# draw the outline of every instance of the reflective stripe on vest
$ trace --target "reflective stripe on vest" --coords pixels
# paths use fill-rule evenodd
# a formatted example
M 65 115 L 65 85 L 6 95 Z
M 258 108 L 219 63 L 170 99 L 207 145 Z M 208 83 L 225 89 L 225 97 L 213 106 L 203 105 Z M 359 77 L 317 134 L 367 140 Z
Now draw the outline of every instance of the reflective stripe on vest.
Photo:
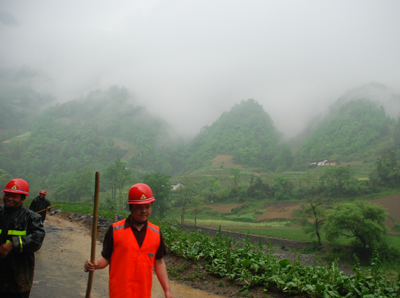
M 121 226 L 113 227 L 113 231 L 123 228 L 124 228 L 124 225 Z
M 160 234 L 159 230 L 158 230 L 154 228 L 149 225 L 148 224 L 148 228 L 159 234 Z
M 113 224 L 113 236 L 114 244 L 113 251 L 110 262 L 110 273 L 109 284 L 110 298 L 150 298 L 151 294 L 153 271 L 155 256 L 160 244 L 160 231 L 158 227 L 148 222 L 146 233 L 142 246 L 139 248 L 137 241 L 131 228 L 124 229 L 126 219 Z

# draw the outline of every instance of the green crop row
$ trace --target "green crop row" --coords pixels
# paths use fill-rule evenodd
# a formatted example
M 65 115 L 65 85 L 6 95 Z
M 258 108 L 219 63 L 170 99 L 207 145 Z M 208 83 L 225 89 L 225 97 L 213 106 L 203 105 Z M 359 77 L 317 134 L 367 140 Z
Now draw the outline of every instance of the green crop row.
M 163 236 L 169 251 L 179 256 L 201 262 L 206 267 L 208 272 L 223 277 L 227 277 L 245 285 L 241 291 L 245 293 L 253 286 L 263 286 L 266 292 L 272 288 L 289 294 L 306 295 L 310 297 L 362 297 L 366 298 L 379 297 L 400 297 L 400 281 L 391 281 L 385 278 L 384 272 L 379 263 L 379 256 L 375 254 L 371 267 L 366 272 L 362 271 L 357 258 L 355 256 L 356 264 L 353 269 L 354 274 L 348 276 L 344 272 L 339 270 L 336 260 L 328 267 L 314 265 L 310 266 L 305 266 L 296 261 L 291 263 L 288 259 L 278 260 L 269 249 L 265 251 L 261 241 L 257 244 L 253 244 L 246 238 L 243 244 L 237 245 L 228 234 L 222 236 L 221 229 L 214 238 L 200 231 L 190 232 L 184 232 L 178 226 L 162 224 Z

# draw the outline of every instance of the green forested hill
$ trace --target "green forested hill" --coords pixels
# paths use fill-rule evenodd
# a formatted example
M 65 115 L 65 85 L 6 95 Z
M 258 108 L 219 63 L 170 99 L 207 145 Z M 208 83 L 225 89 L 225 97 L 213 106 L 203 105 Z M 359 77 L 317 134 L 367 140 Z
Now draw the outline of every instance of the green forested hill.
M 87 96 L 78 100 L 74 100 L 48 108 L 30 121 L 27 125 L 18 127 L 27 129 L 24 134 L 10 139 L 0 144 L 0 168 L 14 177 L 24 177 L 30 180 L 32 185 L 38 184 L 50 188 L 55 188 L 66 183 L 75 183 L 73 179 L 80 179 L 88 173 L 103 170 L 112 163 L 119 158 L 123 158 L 129 167 L 143 171 L 159 171 L 170 174 L 181 169 L 178 150 L 172 146 L 171 137 L 167 130 L 167 123 L 150 115 L 144 108 L 130 103 L 128 91 L 123 88 L 112 87 L 106 91 L 94 91 Z
M 115 160 L 116 155 L 126 160 L 129 166 L 172 173 L 178 164 L 171 165 L 166 157 L 170 154 L 172 143 L 172 137 L 168 130 L 168 125 L 165 120 L 157 118 L 148 113 L 143 107 L 131 103 L 129 92 L 125 89 L 114 86 L 105 91 L 95 91 L 80 100 L 74 100 L 47 110 L 43 116 L 48 120 L 35 122 L 40 128 L 38 134 L 48 134 L 45 130 L 53 130 L 55 135 L 60 130 L 60 126 L 69 127 L 71 132 L 81 134 L 90 132 L 95 139 L 95 133 L 103 145 L 97 144 L 93 150 L 85 149 L 92 154 L 101 148 L 108 147 L 107 143 L 120 148 L 119 152 L 112 154 L 109 148 L 104 153 L 109 152 L 104 156 L 98 154 L 99 159 L 104 159 L 109 162 L 109 159 Z M 49 128 L 48 121 L 55 124 L 58 128 Z M 77 155 L 67 153 L 72 157 Z M 68 149 L 63 151 L 70 152 Z
M 326 159 L 347 161 L 364 159 L 368 157 L 372 157 L 376 158 L 379 153 L 381 145 L 386 142 L 386 146 L 382 151 L 389 146 L 390 127 L 395 121 L 386 115 L 384 109 L 376 106 L 376 104 L 366 99 L 350 100 L 352 101 L 338 105 L 331 106 L 329 117 L 317 127 L 316 131 L 311 134 L 305 141 L 299 150 L 296 151 L 296 161 L 300 163 L 312 160 Z
M 211 126 L 205 126 L 201 131 L 189 145 L 187 152 L 189 156 L 188 164 L 193 168 L 200 166 L 206 160 L 210 160 L 219 155 L 233 155 L 235 163 L 239 164 L 266 167 L 271 167 L 273 159 L 277 152 L 278 142 L 280 137 L 269 115 L 264 111 L 262 106 L 252 98 L 235 106 L 228 112 L 223 113 L 218 120 L 214 122 Z

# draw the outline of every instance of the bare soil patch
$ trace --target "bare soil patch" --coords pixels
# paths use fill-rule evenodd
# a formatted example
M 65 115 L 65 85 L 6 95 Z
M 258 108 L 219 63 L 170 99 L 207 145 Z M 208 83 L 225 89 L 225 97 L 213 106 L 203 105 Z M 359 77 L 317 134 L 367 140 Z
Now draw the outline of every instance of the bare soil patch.
M 243 204 L 228 204 L 224 205 L 208 205 L 203 207 L 208 207 L 217 212 L 223 213 L 225 214 L 229 213 L 235 208 L 242 205 Z
M 211 167 L 214 168 L 222 168 L 220 167 L 226 168 L 230 168 L 235 167 L 235 166 L 232 160 L 233 160 L 233 155 L 219 155 L 212 160 L 212 164 Z M 238 167 L 237 165 L 236 167 Z
M 349 163 L 342 162 L 341 161 L 340 166 L 346 166 L 350 165 L 351 166 L 357 165 L 361 165 L 364 163 L 361 161 L 354 161 L 352 162 L 347 162 Z
M 136 154 L 136 150 L 135 146 L 123 140 L 119 139 L 114 139 L 114 146 L 121 149 L 126 151 L 125 155 L 124 153 L 124 158 L 128 158 Z
M 276 219 L 280 218 L 289 219 L 293 219 L 293 211 L 296 209 L 300 209 L 300 203 L 298 202 L 280 202 L 276 203 L 268 203 L 264 204 L 263 208 L 267 211 L 257 217 L 257 220 L 260 221 L 267 219 Z
M 386 209 L 388 213 L 393 219 L 396 223 L 400 223 L 400 194 L 393 194 L 395 195 L 391 195 L 384 197 L 380 198 L 376 200 L 369 201 L 370 203 L 378 205 Z M 395 232 L 393 230 L 394 223 L 390 218 L 386 219 L 385 223 L 389 228 L 391 232 Z

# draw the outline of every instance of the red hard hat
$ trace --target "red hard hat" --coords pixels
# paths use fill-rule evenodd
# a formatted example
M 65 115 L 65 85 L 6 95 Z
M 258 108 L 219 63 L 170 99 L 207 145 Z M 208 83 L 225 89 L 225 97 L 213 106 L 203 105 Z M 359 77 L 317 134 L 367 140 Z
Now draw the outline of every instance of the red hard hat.
M 12 179 L 12 180 L 8 182 L 4 190 L 3 189 L 3 193 L 9 192 L 10 193 L 14 193 L 23 194 L 27 196 L 29 196 L 29 187 L 28 183 L 25 180 L 17 178 L 16 179 Z
M 147 204 L 152 202 L 155 201 L 151 188 L 146 184 L 142 183 L 137 183 L 132 186 L 129 191 L 128 198 L 128 204 Z
M 46 195 L 46 191 L 44 190 L 42 190 L 38 193 L 41 194 Z

